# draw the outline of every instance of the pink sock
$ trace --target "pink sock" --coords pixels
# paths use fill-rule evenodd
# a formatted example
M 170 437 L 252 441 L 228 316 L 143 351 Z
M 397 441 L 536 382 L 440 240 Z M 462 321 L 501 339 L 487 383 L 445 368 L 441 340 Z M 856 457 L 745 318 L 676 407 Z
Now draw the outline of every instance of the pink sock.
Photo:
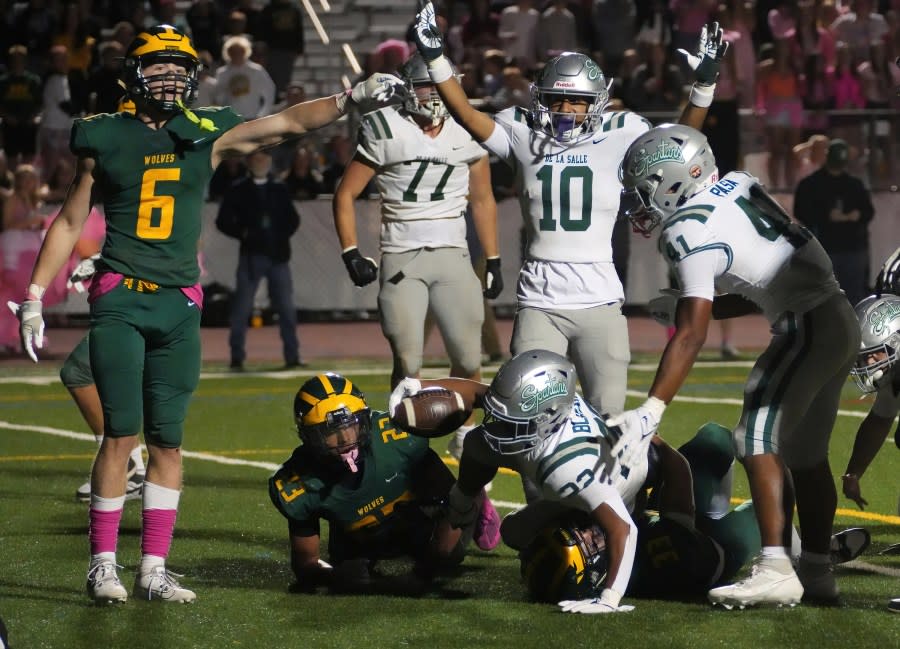
M 142 513 L 143 528 L 142 533 L 141 550 L 143 555 L 151 555 L 166 558 L 170 550 L 177 513 L 177 509 L 144 509 Z
M 123 511 L 123 508 L 110 511 L 104 511 L 91 507 L 89 511 L 89 537 L 91 554 L 96 555 L 102 553 L 115 553 L 117 548 L 118 530 Z

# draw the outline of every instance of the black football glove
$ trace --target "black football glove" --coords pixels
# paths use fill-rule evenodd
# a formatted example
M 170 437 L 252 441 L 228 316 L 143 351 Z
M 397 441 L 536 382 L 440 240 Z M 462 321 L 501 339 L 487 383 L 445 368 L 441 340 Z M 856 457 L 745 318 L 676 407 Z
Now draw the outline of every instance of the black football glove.
M 372 258 L 367 257 L 363 257 L 357 248 L 353 247 L 342 253 L 342 258 L 353 283 L 359 287 L 366 286 L 377 279 L 378 266 Z
M 498 297 L 504 288 L 501 270 L 501 262 L 500 257 L 491 257 L 486 259 L 484 282 L 485 287 L 483 291 L 484 297 L 488 299 L 494 299 Z

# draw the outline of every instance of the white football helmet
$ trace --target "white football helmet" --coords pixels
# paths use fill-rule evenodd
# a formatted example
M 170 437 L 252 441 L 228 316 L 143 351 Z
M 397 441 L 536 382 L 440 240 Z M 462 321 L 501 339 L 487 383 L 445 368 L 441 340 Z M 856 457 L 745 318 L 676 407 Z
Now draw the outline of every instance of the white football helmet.
M 609 101 L 609 86 L 598 64 L 582 53 L 565 52 L 547 62 L 532 85 L 532 116 L 534 128 L 550 135 L 560 142 L 573 142 L 591 134 L 600 126 L 602 112 Z M 589 106 L 583 120 L 579 125 L 575 114 L 555 112 L 549 107 L 561 97 L 567 97 L 587 100 Z
M 485 439 L 491 448 L 497 452 L 506 455 L 528 452 L 564 424 L 572 409 L 575 396 L 576 374 L 574 366 L 567 358 L 546 350 L 531 350 L 517 355 L 505 363 L 499 370 L 483 398 L 484 417 L 483 426 Z
M 629 147 L 623 160 L 621 170 L 623 210 L 636 232 L 647 235 L 666 218 L 670 216 L 690 197 L 717 179 L 718 173 L 714 155 L 705 135 L 690 127 L 678 124 L 663 124 L 648 131 L 637 138 Z
M 407 91 L 404 98 L 403 107 L 407 112 L 429 118 L 435 126 L 447 118 L 449 113 L 429 75 L 427 67 L 420 53 L 416 52 L 399 68 L 398 74 L 405 84 Z
M 900 352 L 900 297 L 887 294 L 878 297 L 873 295 L 863 299 L 855 307 L 861 331 L 860 349 L 855 366 L 850 371 L 857 385 L 863 393 L 876 392 L 881 386 L 883 379 L 890 378 L 897 369 L 898 352 Z

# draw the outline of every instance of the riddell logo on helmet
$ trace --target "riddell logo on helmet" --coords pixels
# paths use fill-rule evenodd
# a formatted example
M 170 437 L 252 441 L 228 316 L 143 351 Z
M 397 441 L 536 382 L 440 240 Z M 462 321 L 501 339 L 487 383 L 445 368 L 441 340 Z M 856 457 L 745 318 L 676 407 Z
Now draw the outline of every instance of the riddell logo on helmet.
M 573 82 L 569 81 L 555 81 L 553 88 L 573 88 L 577 85 Z

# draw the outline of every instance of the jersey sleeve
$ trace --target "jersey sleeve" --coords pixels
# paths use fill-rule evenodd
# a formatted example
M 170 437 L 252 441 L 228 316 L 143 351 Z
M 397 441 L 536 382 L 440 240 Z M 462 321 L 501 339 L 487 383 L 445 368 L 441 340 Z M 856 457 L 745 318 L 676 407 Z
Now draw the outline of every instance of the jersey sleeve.
M 291 463 L 287 462 L 269 480 L 269 496 L 274 506 L 289 520 L 307 524 L 314 523 L 316 517 L 311 506 L 314 496 Z
M 704 223 L 708 213 L 704 211 L 705 205 L 686 208 L 672 217 L 665 226 L 659 244 L 666 259 L 675 272 L 683 297 L 696 297 L 713 301 L 715 293 L 715 279 L 728 268 L 733 253 L 726 243 L 718 242 Z
M 380 110 L 363 115 L 359 128 L 357 149 L 356 153 L 374 168 L 380 168 L 384 166 L 387 159 L 386 145 L 393 136 L 385 111 Z
M 514 157 L 514 145 L 519 131 L 524 128 L 530 129 L 528 112 L 519 107 L 511 107 L 494 115 L 495 127 L 490 137 L 482 143 L 486 149 L 510 165 Z
M 105 114 L 101 114 L 90 118 L 80 118 L 74 120 L 70 134 L 70 149 L 73 154 L 78 157 L 83 157 L 96 158 L 99 153 L 96 143 L 91 135 L 94 126 L 100 123 Z

